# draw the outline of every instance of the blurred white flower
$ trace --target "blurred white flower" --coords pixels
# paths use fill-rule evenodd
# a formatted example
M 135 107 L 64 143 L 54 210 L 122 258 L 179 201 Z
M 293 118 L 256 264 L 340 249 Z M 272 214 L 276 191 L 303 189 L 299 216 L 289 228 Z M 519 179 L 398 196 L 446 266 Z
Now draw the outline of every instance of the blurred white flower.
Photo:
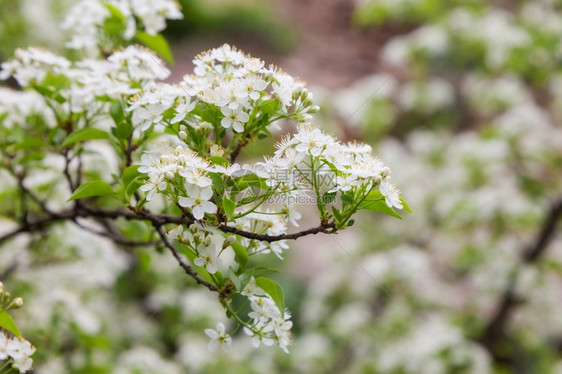
M 207 336 L 211 339 L 208 345 L 208 350 L 212 352 L 216 352 L 220 348 L 226 352 L 230 351 L 231 347 L 232 339 L 229 334 L 225 333 L 225 325 L 219 322 L 216 326 L 216 329 L 205 329 L 204 331 Z

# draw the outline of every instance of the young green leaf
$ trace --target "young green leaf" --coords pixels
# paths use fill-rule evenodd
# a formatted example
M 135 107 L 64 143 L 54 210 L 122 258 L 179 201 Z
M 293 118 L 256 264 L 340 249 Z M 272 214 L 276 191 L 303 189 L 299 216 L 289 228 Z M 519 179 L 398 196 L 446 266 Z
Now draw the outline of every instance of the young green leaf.
M 377 212 L 383 213 L 397 218 L 402 219 L 402 216 L 397 213 L 394 209 L 389 207 L 385 202 L 384 198 L 379 190 L 371 191 L 359 206 L 359 209 L 366 209 Z
M 322 195 L 321 202 L 326 205 L 332 203 L 335 199 L 337 194 L 337 190 L 336 192 L 327 192 Z
M 251 196 L 246 196 L 241 199 L 238 201 L 238 205 L 242 206 L 243 205 L 249 204 L 259 199 L 264 197 L 264 195 L 249 195 Z M 243 195 L 247 195 L 249 194 L 245 194 Z M 247 190 L 250 191 L 251 193 L 251 190 Z
M 223 193 L 225 189 L 224 182 L 221 175 L 217 173 L 209 173 L 209 177 L 211 178 L 213 187 L 218 194 L 222 194 Z
M 228 276 L 236 288 L 236 290 L 240 292 L 242 290 L 241 287 L 241 283 L 240 279 L 233 269 L 231 268 L 233 267 L 229 267 L 228 272 Z
M 406 202 L 401 196 L 400 199 L 400 200 L 404 208 L 404 210 L 410 213 L 414 213 L 413 212 L 409 206 Z
M 269 189 L 263 178 L 261 178 L 254 174 L 248 174 L 243 176 L 242 176 L 233 180 L 233 191 L 238 191 L 238 192 L 242 191 L 250 186 L 260 187 L 263 190 L 267 190 Z
M 174 64 L 174 60 L 169 46 L 165 38 L 161 34 L 151 35 L 145 32 L 140 31 L 135 34 L 135 38 L 140 42 L 157 53 L 167 61 L 171 64 Z
M 122 178 L 122 182 L 126 195 L 130 196 L 135 193 L 138 188 L 142 185 L 144 180 L 148 178 L 147 175 L 138 171 L 139 165 L 133 165 L 126 168 L 123 172 Z
M 279 284 L 271 279 L 266 277 L 257 277 L 256 280 L 256 285 L 263 289 L 267 294 L 271 296 L 274 301 L 279 309 L 282 315 L 284 315 L 285 305 L 284 294 L 283 290 Z
M 97 180 L 95 181 L 87 182 L 76 189 L 72 195 L 67 201 L 69 201 L 91 197 L 95 197 L 110 196 L 114 194 L 113 188 L 108 183 L 101 180 Z
M 145 174 L 139 172 L 138 170 L 139 166 L 137 165 L 133 165 L 128 167 L 123 171 L 122 178 L 123 185 L 126 187 L 138 177 Z
M 225 213 L 228 221 L 232 221 L 234 214 L 235 209 L 236 207 L 236 203 L 228 198 L 225 194 L 222 199 L 222 206 Z
M 261 106 L 261 111 L 266 114 L 272 115 L 276 113 L 281 107 L 281 102 L 277 99 L 270 99 L 272 100 L 265 101 Z
M 239 269 L 240 271 L 244 271 L 246 267 L 249 257 L 246 248 L 237 242 L 235 242 L 230 245 L 233 249 L 235 254 L 235 258 L 239 265 Z
M 133 129 L 131 123 L 127 121 L 121 121 L 116 124 L 116 125 L 114 133 L 117 138 L 120 139 L 127 139 L 132 135 L 133 131 Z
M 0 327 L 8 331 L 17 337 L 21 339 L 22 335 L 15 323 L 11 317 L 6 311 L 2 310 L 0 310 Z
M 125 16 L 121 13 L 119 9 L 112 5 L 107 3 L 103 3 L 104 6 L 109 10 L 112 15 L 113 16 L 119 19 L 124 21 L 126 20 Z
M 100 129 L 90 128 L 86 128 L 73 132 L 63 141 L 62 146 L 64 147 L 72 145 L 76 143 L 86 141 L 88 140 L 107 139 L 109 138 L 109 134 L 105 131 Z
M 212 156 L 208 158 L 213 164 L 216 164 L 224 167 L 228 167 L 229 166 L 229 162 L 226 158 L 218 156 Z
M 124 120 L 125 116 L 125 115 L 122 104 L 118 101 L 115 101 L 111 103 L 109 110 L 110 115 L 116 124 Z
M 239 276 L 240 284 L 240 292 L 244 290 L 247 284 L 248 284 L 252 277 L 254 273 L 254 271 L 253 269 L 249 269 L 249 270 L 243 273 Z

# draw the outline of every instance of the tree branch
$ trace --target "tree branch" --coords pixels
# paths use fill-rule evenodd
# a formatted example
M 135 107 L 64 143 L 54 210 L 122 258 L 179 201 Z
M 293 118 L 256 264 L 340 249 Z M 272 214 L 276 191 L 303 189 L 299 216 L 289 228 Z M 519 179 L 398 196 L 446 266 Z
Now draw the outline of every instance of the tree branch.
M 513 309 L 522 302 L 515 294 L 515 285 L 517 278 L 517 271 L 511 279 L 497 306 L 495 313 L 487 324 L 483 334 L 479 340 L 493 355 L 496 355 L 495 348 L 498 342 L 505 338 L 506 334 L 506 326 Z M 523 253 L 522 260 L 522 264 L 531 264 L 536 262 L 545 252 L 555 233 L 557 223 L 562 217 L 562 199 L 559 200 L 553 204 L 541 228 L 533 245 L 526 249 Z
M 233 164 L 236 160 L 246 143 L 239 143 L 230 156 L 230 163 Z
M 165 246 L 170 250 L 186 274 L 194 278 L 197 283 L 202 285 L 206 287 L 212 291 L 218 291 L 215 285 L 212 284 L 201 278 L 197 272 L 187 263 L 186 263 L 177 250 L 172 244 L 169 240 L 162 226 L 153 224 Z
M 80 228 L 91 233 L 95 234 L 99 236 L 105 237 L 117 244 L 129 247 L 148 246 L 152 246 L 158 243 L 151 241 L 136 241 L 130 240 L 108 230 L 102 231 L 93 229 L 82 224 L 76 219 L 71 220 Z
M 0 237 L 0 244 L 9 239 L 19 234 L 27 232 L 33 232 L 51 224 L 56 222 L 68 220 L 72 221 L 78 218 L 96 217 L 113 219 L 122 218 L 129 220 L 143 220 L 151 222 L 154 226 L 162 226 L 166 224 L 189 225 L 195 222 L 191 217 L 163 214 L 154 214 L 144 210 L 136 211 L 132 209 L 118 209 L 110 210 L 99 208 L 89 207 L 83 204 L 77 204 L 74 208 L 57 213 L 51 212 L 44 217 L 34 220 L 30 219 L 16 229 Z M 333 233 L 334 223 L 328 223 L 299 232 L 290 234 L 270 235 L 256 233 L 238 229 L 234 227 L 222 224 L 216 227 L 221 231 L 236 234 L 249 239 L 271 242 L 283 240 L 295 239 L 309 235 L 314 235 L 320 233 Z
M 329 224 L 322 225 L 315 227 L 302 231 L 296 233 L 288 234 L 273 235 L 261 234 L 246 231 L 238 229 L 234 227 L 222 224 L 217 227 L 220 231 L 236 234 L 245 238 L 263 241 L 272 242 L 283 240 L 297 239 L 304 236 L 311 235 L 315 235 L 319 233 L 333 233 L 334 223 L 327 223 Z

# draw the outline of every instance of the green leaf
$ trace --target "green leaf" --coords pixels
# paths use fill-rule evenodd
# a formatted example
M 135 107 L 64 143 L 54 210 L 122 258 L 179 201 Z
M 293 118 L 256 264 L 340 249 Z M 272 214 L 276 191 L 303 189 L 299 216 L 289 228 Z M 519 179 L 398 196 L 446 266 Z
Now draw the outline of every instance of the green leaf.
M 353 205 L 354 203 L 354 201 L 353 197 L 348 194 L 343 194 L 342 193 L 341 198 L 343 205 L 347 206 L 348 205 Z
M 115 132 L 115 136 L 120 139 L 127 139 L 132 135 L 133 131 L 132 124 L 126 121 L 121 121 L 116 124 Z
M 114 194 L 113 189 L 107 182 L 100 180 L 95 181 L 87 182 L 76 189 L 76 190 L 72 195 L 67 201 L 70 201 L 85 198 L 103 196 L 110 196 Z
M 111 116 L 115 123 L 116 124 L 117 124 L 124 120 L 125 116 L 124 110 L 122 105 L 120 101 L 115 101 L 111 103 L 109 112 Z
M 111 37 L 116 38 L 122 38 L 126 30 L 127 25 L 125 20 L 114 16 L 105 19 L 102 27 L 104 32 Z
M 327 192 L 322 195 L 321 200 L 322 204 L 327 205 L 325 204 L 330 204 L 335 200 L 337 193 L 337 191 L 333 192 Z
M 138 254 L 138 258 L 141 269 L 143 273 L 147 273 L 150 268 L 150 265 L 152 261 L 151 256 L 148 252 L 140 251 Z
M 229 162 L 226 158 L 218 156 L 212 156 L 208 158 L 213 164 L 216 164 L 221 166 L 228 167 L 229 166 Z
M 224 183 L 224 182 L 221 175 L 217 173 L 209 173 L 209 176 L 212 180 L 212 184 L 215 190 L 218 194 L 222 194 L 223 193 L 225 188 Z
M 53 88 L 51 87 L 47 87 L 37 86 L 38 85 L 34 86 L 33 87 L 38 93 L 47 98 L 51 98 L 59 103 L 63 103 L 67 100 L 57 91 Z
M 71 80 L 63 74 L 55 74 L 52 72 L 47 72 L 46 76 L 41 82 L 41 86 L 46 87 L 54 91 L 58 91 L 62 89 L 70 87 Z
M 235 254 L 235 258 L 239 265 L 239 269 L 240 271 L 244 271 L 247 265 L 249 257 L 246 248 L 239 243 L 235 242 L 230 245 L 233 249 Z
M 332 207 L 332 211 L 335 218 L 337 222 L 341 221 L 342 218 L 341 213 L 338 209 L 333 206 Z
M 244 290 L 247 284 L 248 284 L 252 277 L 254 273 L 253 269 L 251 269 L 243 273 L 238 277 L 240 281 L 240 292 Z
M 145 174 L 142 173 L 138 171 L 139 167 L 138 165 L 134 165 L 127 167 L 123 172 L 122 177 L 122 181 L 124 186 L 128 186 L 131 183 L 138 177 Z
M 404 210 L 410 213 L 414 213 L 413 212 L 409 206 L 406 202 L 401 196 L 400 199 L 400 200 L 404 208 Z
M 242 191 L 250 186 L 259 187 L 264 190 L 268 190 L 269 188 L 265 182 L 264 178 L 261 178 L 254 174 L 249 174 L 242 176 L 233 180 L 233 191 Z
M 238 201 L 238 205 L 244 205 L 249 204 L 261 198 L 266 195 L 253 195 L 251 196 L 246 196 L 241 199 Z M 249 190 L 250 192 L 252 191 L 250 190 Z M 246 195 L 245 193 L 244 195 Z
M 229 267 L 228 272 L 228 276 L 236 288 L 237 291 L 242 291 L 241 286 L 241 282 L 238 276 L 232 268 L 233 267 Z
M 113 16 L 119 19 L 124 21 L 125 20 L 125 16 L 121 13 L 119 9 L 112 5 L 107 3 L 103 3 L 104 6 L 109 10 L 112 15 Z
M 279 273 L 279 270 L 277 269 L 265 266 L 257 266 L 249 270 L 251 270 L 255 274 L 274 273 Z
M 15 145 L 15 148 L 19 150 L 30 149 L 34 149 L 41 148 L 46 145 L 45 144 L 44 140 L 43 140 L 39 138 L 35 138 L 31 137 L 33 138 L 26 138 L 24 139 L 20 142 Z
M 284 315 L 285 305 L 284 293 L 283 290 L 279 284 L 271 279 L 266 277 L 257 277 L 256 280 L 256 285 L 263 289 L 267 294 L 271 296 L 274 301 L 279 309 L 282 315 Z
M 102 139 L 108 139 L 109 135 L 107 132 L 100 129 L 91 128 L 87 128 L 76 131 L 72 133 L 63 141 L 62 146 L 64 147 L 72 145 L 76 143 L 85 141 L 89 140 Z
M 222 206 L 225 213 L 228 221 L 232 221 L 234 214 L 235 209 L 236 207 L 236 203 L 228 198 L 225 194 L 222 199 Z
M 122 179 L 122 183 L 124 187 L 125 192 L 128 197 L 135 193 L 138 188 L 142 185 L 144 180 L 148 178 L 147 175 L 138 171 L 139 165 L 133 165 L 126 168 L 123 172 Z
M 263 113 L 272 115 L 276 113 L 281 107 L 281 102 L 277 99 L 270 99 L 272 100 L 265 101 L 261 106 L 261 112 Z
M 384 198 L 379 190 L 371 191 L 359 206 L 359 209 L 366 209 L 386 214 L 397 218 L 402 219 L 402 218 L 394 209 L 389 207 L 386 203 Z
M 135 38 L 144 45 L 158 53 L 162 57 L 171 64 L 174 64 L 174 60 L 169 46 L 165 38 L 161 34 L 151 35 L 145 32 L 140 31 L 135 34 Z
M 0 327 L 8 331 L 17 337 L 21 339 L 22 335 L 15 323 L 11 317 L 6 311 L 2 310 L 0 310 Z

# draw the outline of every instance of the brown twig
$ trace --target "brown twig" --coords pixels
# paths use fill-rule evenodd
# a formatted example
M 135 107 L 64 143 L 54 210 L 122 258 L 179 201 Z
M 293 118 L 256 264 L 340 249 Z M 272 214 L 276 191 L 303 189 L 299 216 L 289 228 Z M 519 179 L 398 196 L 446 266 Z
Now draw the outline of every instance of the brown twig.
M 241 151 L 246 144 L 246 142 L 239 142 L 237 146 L 233 151 L 230 157 L 230 163 L 232 164 L 235 162 Z
M 153 246 L 157 244 L 157 242 L 151 241 L 136 241 L 130 240 L 108 230 L 103 231 L 94 229 L 84 225 L 74 218 L 73 222 L 80 228 L 91 233 L 95 234 L 99 236 L 105 237 L 117 244 L 129 247 L 149 246 Z
M 144 210 L 138 211 L 123 208 L 111 210 L 91 207 L 83 204 L 80 204 L 71 209 L 56 213 L 52 212 L 44 217 L 35 220 L 29 219 L 27 223 L 21 225 L 16 229 L 0 237 L 0 243 L 1 243 L 19 234 L 27 232 L 33 232 L 58 221 L 72 220 L 79 218 L 93 217 L 114 219 L 121 218 L 129 220 L 143 220 L 151 222 L 154 226 L 162 226 L 168 224 L 185 225 L 189 225 L 195 222 L 191 217 L 165 214 L 154 214 Z M 222 224 L 216 227 L 221 231 L 236 234 L 245 238 L 271 242 L 294 239 L 309 235 L 314 235 L 320 233 L 333 233 L 334 223 L 329 223 L 295 233 L 275 235 L 260 234 L 243 230 Z
M 251 239 L 263 241 L 272 242 L 283 240 L 299 239 L 298 238 L 310 235 L 315 235 L 319 233 L 333 233 L 334 223 L 327 223 L 329 224 L 322 225 L 304 230 L 296 233 L 288 234 L 273 235 L 261 234 L 246 231 L 238 229 L 234 227 L 225 225 L 219 225 L 217 228 L 222 231 L 225 232 L 233 233 L 246 238 Z
M 153 224 L 165 246 L 170 250 L 186 274 L 192 277 L 197 283 L 202 285 L 206 287 L 212 291 L 218 291 L 217 287 L 214 285 L 201 278 L 197 272 L 182 258 L 178 251 L 169 240 L 162 226 Z
M 510 281 L 499 302 L 495 312 L 487 323 L 483 333 L 479 340 L 492 354 L 496 356 L 496 347 L 498 343 L 506 337 L 506 326 L 513 309 L 522 302 L 515 293 L 515 283 L 517 279 L 517 272 L 515 272 Z M 553 204 L 541 228 L 533 245 L 528 248 L 523 252 L 522 263 L 527 264 L 535 263 L 545 252 L 555 233 L 557 223 L 562 217 L 562 198 Z

